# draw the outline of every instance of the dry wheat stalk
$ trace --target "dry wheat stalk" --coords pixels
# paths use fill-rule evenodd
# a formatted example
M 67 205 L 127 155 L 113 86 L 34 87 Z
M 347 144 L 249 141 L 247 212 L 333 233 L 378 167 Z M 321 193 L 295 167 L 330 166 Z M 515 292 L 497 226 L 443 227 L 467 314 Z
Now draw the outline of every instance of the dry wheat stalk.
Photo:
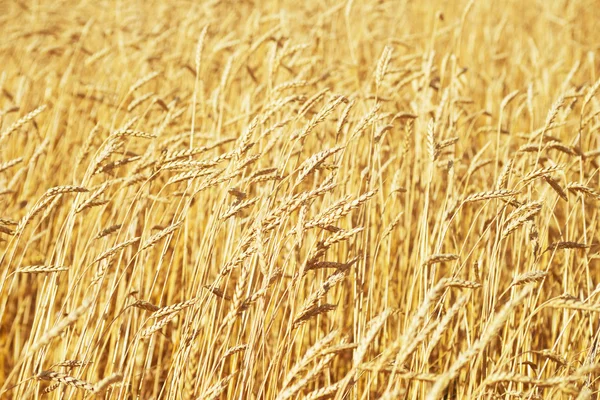
M 210 149 L 207 147 L 194 147 L 196 148 L 185 149 L 169 152 L 165 157 L 164 162 L 166 163 L 180 160 L 192 157 L 199 154 L 204 153 Z
M 435 131 L 436 129 L 435 119 L 431 118 L 428 123 L 427 127 L 427 131 L 426 140 L 428 154 L 430 158 L 430 161 L 434 162 L 439 157 L 440 149 L 436 147 Z
M 378 112 L 381 105 L 377 104 L 361 119 L 361 120 L 357 125 L 349 138 L 353 139 L 361 134 L 367 127 L 373 123 L 376 118 Z
M 0 225 L 0 233 L 5 233 L 3 234 L 11 235 L 11 236 L 15 234 L 15 231 L 11 229 L 6 226 L 2 225 Z
M 296 183 L 297 184 L 301 182 L 312 172 L 322 164 L 325 160 L 332 155 L 336 154 L 344 148 L 343 146 L 336 146 L 330 149 L 324 150 L 315 154 L 302 163 L 299 168 L 300 172 L 297 178 Z
M 336 392 L 340 389 L 342 382 L 337 382 L 330 385 L 313 391 L 307 394 L 304 398 L 306 400 L 325 400 L 330 398 L 334 396 Z
M 243 344 L 241 345 L 235 346 L 230 348 L 223 354 L 222 359 L 224 359 L 232 355 L 236 354 L 240 352 L 246 351 L 248 349 L 248 345 L 247 344 Z
M 395 217 L 393 221 L 389 224 L 383 232 L 381 236 L 381 240 L 388 237 L 398 225 L 400 223 L 404 213 L 400 213 L 399 215 Z
M 460 259 L 459 258 L 459 256 L 455 254 L 435 254 L 430 256 L 423 262 L 423 266 L 429 266 L 440 263 L 452 261 Z
M 307 99 L 302 95 L 295 94 L 282 98 L 278 98 L 276 99 L 265 107 L 266 109 L 259 121 L 260 121 L 260 124 L 263 124 L 276 113 L 282 109 L 285 106 L 292 103 L 300 101 L 304 101 Z M 284 125 L 291 121 L 283 121 Z
M 209 169 L 199 171 L 194 170 L 183 172 L 173 176 L 167 181 L 167 185 L 181 182 L 194 179 L 201 177 L 210 175 L 214 177 L 217 172 L 219 173 L 224 170 L 217 171 Z
M 486 158 L 478 161 L 477 162 L 470 165 L 468 171 L 467 170 L 467 175 L 472 175 L 477 171 L 482 168 L 495 162 L 495 160 L 490 158 Z
M 540 152 L 541 148 L 540 145 L 531 143 L 523 145 L 516 151 L 520 153 L 527 152 L 532 152 L 536 153 Z
M 152 312 L 156 312 L 161 308 L 149 302 L 142 300 L 136 300 L 136 301 L 128 306 L 129 307 L 133 307 Z
M 273 173 L 277 173 L 278 169 L 275 167 L 271 167 L 267 168 L 263 168 L 253 172 L 252 174 L 248 176 L 247 181 L 251 181 L 255 178 Z
M 207 169 L 214 166 L 218 164 L 218 160 L 201 161 L 187 160 L 176 160 L 163 163 L 160 168 L 166 171 L 193 171 L 197 172 L 201 170 Z
M 144 76 L 138 80 L 130 87 L 129 91 L 130 95 L 146 84 L 160 75 L 160 72 L 156 71 L 153 71 Z
M 373 141 L 376 143 L 379 143 L 387 132 L 393 130 L 394 126 L 390 124 L 381 127 L 377 129 L 377 130 L 373 137 Z
M 544 134 L 547 129 L 547 128 L 553 125 L 556 117 L 558 114 L 558 112 L 565 102 L 565 98 L 562 94 L 551 107 L 547 115 L 545 124 L 544 129 Z
M 515 276 L 510 286 L 510 287 L 523 285 L 529 283 L 538 282 L 544 279 L 548 274 L 546 271 L 531 271 Z
M 121 137 L 117 137 L 111 136 L 108 140 L 104 142 L 101 148 L 101 151 L 99 151 L 92 161 L 90 169 L 93 175 L 96 170 L 100 167 L 102 163 L 106 160 L 120 148 L 124 145 L 124 141 Z
M 227 387 L 232 379 L 239 373 L 237 371 L 223 378 L 218 382 L 204 391 L 202 395 L 197 398 L 197 400 L 213 400 L 221 397 L 221 395 Z
M 561 376 L 544 379 L 539 379 L 533 378 L 514 372 L 500 372 L 489 375 L 486 379 L 486 385 L 492 385 L 503 382 L 513 382 L 531 385 L 535 385 L 539 387 L 548 387 L 560 385 L 563 385 L 569 382 L 575 382 L 584 379 L 586 375 L 597 372 L 600 368 L 600 365 L 596 364 L 597 365 L 591 365 L 580 367 L 571 375 Z
M 78 213 L 97 204 L 98 200 L 98 199 L 105 191 L 108 188 L 109 184 L 108 182 L 105 182 L 97 189 L 90 195 L 90 197 L 83 202 L 76 208 L 75 212 Z
M 59 382 L 57 383 L 55 383 L 45 388 L 42 392 L 44 394 L 50 393 L 55 390 L 59 387 L 60 387 L 61 383 Z
M 18 222 L 8 218 L 4 218 L 0 217 L 0 225 L 12 226 L 16 226 Z
M 335 223 L 336 221 L 350 213 L 352 210 L 356 209 L 376 194 L 378 190 L 372 190 L 360 196 L 356 199 L 348 203 L 349 196 L 343 198 L 334 204 L 326 210 L 310 221 L 306 222 L 304 225 L 305 230 L 313 227 L 318 226 L 325 229 Z
M 248 263 L 243 264 L 239 278 L 235 286 L 229 312 L 224 319 L 223 324 L 229 324 L 234 322 L 235 318 L 248 308 L 247 305 L 250 303 L 246 303 L 249 299 L 247 295 L 248 289 L 248 279 L 250 275 L 250 267 Z M 258 252 L 258 245 L 256 248 Z
M 346 343 L 346 339 L 343 339 L 341 344 L 331 346 L 321 351 L 320 355 L 335 354 L 352 350 L 356 349 L 359 346 L 355 343 Z
M 448 278 L 445 282 L 445 287 L 452 288 L 478 289 L 482 287 L 481 283 L 472 281 L 462 280 L 464 279 L 452 278 Z
M 568 363 L 566 359 L 559 354 L 556 353 L 550 350 L 531 350 L 530 353 L 536 354 L 548 359 L 558 364 L 563 366 L 568 365 Z
M 566 193 L 562 188 L 558 182 L 558 181 L 553 178 L 550 176 L 543 176 L 544 179 L 552 188 L 563 200 L 568 201 L 568 197 Z
M 155 234 L 146 239 L 146 240 L 141 246 L 140 251 L 144 250 L 151 247 L 163 238 L 171 234 L 175 231 L 182 225 L 183 221 L 180 220 L 163 229 Z
M 436 148 L 438 151 L 438 152 L 442 150 L 447 147 L 451 146 L 455 144 L 459 141 L 459 137 L 455 136 L 441 141 L 441 142 L 436 143 Z
M 502 189 L 499 190 L 491 191 L 475 193 L 468 196 L 463 200 L 463 204 L 466 203 L 481 201 L 491 199 L 508 197 L 512 197 L 520 193 L 517 191 Z
M 310 268 L 313 264 L 317 262 L 319 257 L 323 256 L 330 247 L 338 242 L 347 240 L 358 233 L 365 229 L 362 227 L 358 227 L 347 231 L 341 229 L 329 237 L 322 241 L 317 244 L 317 248 L 312 254 L 307 263 L 307 268 L 311 269 Z
M 246 259 L 256 253 L 257 251 L 256 247 L 249 247 L 244 250 L 237 256 L 232 259 L 225 264 L 220 273 L 221 276 L 228 274 L 231 270 L 236 268 L 243 264 Z
M 533 252 L 533 256 L 537 259 L 540 253 L 540 247 L 539 234 L 537 226 L 534 221 L 530 221 L 529 224 L 529 235 L 528 235 Z
M 174 312 L 170 314 L 161 319 L 157 321 L 147 329 L 143 330 L 140 334 L 141 339 L 147 339 L 153 335 L 156 332 L 160 330 L 175 318 L 178 316 L 178 312 Z
M 131 112 L 136 108 L 142 103 L 151 97 L 156 94 L 153 92 L 149 92 L 144 94 L 137 97 L 130 102 L 127 108 L 127 112 Z
M 247 183 L 250 185 L 255 183 L 259 183 L 271 181 L 278 181 L 286 177 L 279 174 L 280 173 L 276 173 L 272 175 L 265 175 L 259 176 L 249 179 Z
M 197 303 L 200 298 L 195 298 L 188 300 L 168 306 L 162 307 L 157 310 L 151 314 L 149 318 L 155 319 L 160 318 L 169 314 L 177 313 Z
M 100 394 L 106 391 L 110 386 L 123 380 L 123 376 L 119 373 L 115 373 L 99 381 L 95 384 L 94 385 L 94 390 L 93 390 L 95 394 Z
M 122 131 L 131 129 L 131 127 L 135 125 L 140 119 L 140 117 L 138 116 L 133 116 L 133 117 L 127 120 L 119 130 Z
M 344 263 L 340 262 L 324 261 L 318 261 L 306 266 L 305 273 L 311 270 L 325 269 L 329 269 L 344 270 L 350 267 L 360 260 L 358 255 L 350 260 Z
M 0 142 L 9 136 L 13 132 L 19 129 L 23 126 L 28 122 L 31 121 L 46 109 L 46 105 L 42 105 L 24 116 L 16 121 L 3 132 L 0 135 Z
M 298 111 L 298 116 L 299 118 L 305 115 L 312 106 L 319 101 L 329 92 L 329 88 L 324 88 L 317 92 L 309 98 L 303 103 L 301 107 Z
M 329 114 L 343 102 L 345 102 L 348 100 L 343 96 L 338 96 L 324 106 L 324 108 L 317 113 L 305 126 L 303 129 L 297 132 L 292 136 L 292 140 L 299 140 L 305 138 L 314 128 L 325 120 Z M 308 104 L 309 105 L 298 113 L 301 115 L 307 111 L 312 104 Z M 310 99 L 306 102 L 310 101 Z
M 546 150 L 549 150 L 554 149 L 571 156 L 576 156 L 577 154 L 576 150 L 571 146 L 568 146 L 563 144 L 558 141 L 550 141 L 545 147 Z
M 85 390 L 89 392 L 94 392 L 94 386 L 90 383 L 73 377 L 63 373 L 47 370 L 40 373 L 36 375 L 36 379 L 40 380 L 57 382 L 64 385 L 71 386 L 76 388 Z
M 232 173 L 225 176 L 219 177 L 219 175 L 225 170 L 217 170 L 209 177 L 212 178 L 207 180 L 196 190 L 196 194 L 200 192 L 227 181 L 229 181 L 241 174 L 241 171 L 237 171 Z
M 215 295 L 220 298 L 231 301 L 232 300 L 230 296 L 226 295 L 223 291 L 217 288 L 210 285 L 204 285 L 203 287 L 208 290 Z
M 599 79 L 591 86 L 589 90 L 584 99 L 581 112 L 583 113 L 585 108 L 593 98 L 600 87 L 600 79 Z
M 519 211 L 520 216 L 515 213 L 509 215 L 507 222 L 502 232 L 501 236 L 503 240 L 516 230 L 527 222 L 531 221 L 533 217 L 539 213 L 541 209 L 541 204 L 534 202 L 524 205 L 522 209 L 520 208 L 514 211 Z
M 599 193 L 593 189 L 583 184 L 574 182 L 572 182 L 567 185 L 566 189 L 574 193 L 580 192 L 585 194 L 591 197 L 596 199 L 600 199 L 600 193 Z
M 79 186 L 66 185 L 64 186 L 58 186 L 51 188 L 46 191 L 42 197 L 42 199 L 45 199 L 64 194 L 71 193 L 82 193 L 90 191 L 87 188 Z
M 123 224 L 115 224 L 101 230 L 95 237 L 96 240 L 116 232 L 122 228 Z
M 336 130 L 336 136 L 335 134 L 336 139 L 339 137 L 342 132 L 343 127 L 345 126 L 348 120 L 349 114 L 355 103 L 355 101 L 351 99 L 344 108 L 338 122 Z
M 560 165 L 554 165 L 549 167 L 541 168 L 537 169 L 531 172 L 524 176 L 521 180 L 521 182 L 526 183 L 530 182 L 540 177 L 543 177 L 555 172 L 562 170 L 564 168 Z
M 401 372 L 395 375 L 396 379 L 410 380 L 414 380 L 426 382 L 434 382 L 441 377 L 435 374 L 429 373 L 421 373 L 401 370 Z M 365 363 L 359 369 L 362 370 L 376 372 L 390 372 L 399 368 L 394 368 L 393 363 L 381 369 L 381 368 L 373 363 Z
M 250 143 L 250 139 L 253 133 L 259 124 L 259 116 L 257 115 L 246 128 L 242 134 L 238 139 L 236 149 L 234 150 L 233 157 L 238 160 L 248 151 L 251 146 Z
M 306 80 L 293 80 L 285 82 L 284 82 L 280 84 L 273 88 L 273 92 L 280 92 L 289 89 L 299 88 L 309 86 L 310 84 L 311 83 Z
M 336 309 L 337 307 L 336 305 L 324 303 L 326 304 L 316 305 L 309 308 L 304 308 L 298 313 L 294 319 L 293 324 L 293 328 L 296 329 L 306 322 L 312 318 Z
M 229 218 L 237 214 L 244 209 L 250 207 L 260 200 L 259 196 L 254 198 L 237 202 L 228 208 L 224 213 L 219 216 L 219 219 L 224 220 Z
M 393 49 L 390 45 L 386 45 L 378 61 L 375 76 L 375 80 L 377 88 L 381 87 L 384 78 L 388 69 L 388 66 L 392 55 Z
M 600 312 L 600 304 L 588 304 L 583 302 L 578 299 L 574 298 L 557 298 L 549 303 L 549 307 L 553 308 L 566 309 L 586 311 L 596 312 Z
M 554 242 L 550 244 L 544 252 L 557 250 L 570 249 L 585 249 L 590 247 L 584 243 L 580 243 L 571 241 L 560 241 L 558 242 Z
M 247 194 L 238 189 L 238 188 L 233 187 L 228 189 L 228 193 L 235 197 L 238 201 L 239 201 L 243 200 L 247 198 Z
M 83 211 L 84 209 L 101 206 L 105 205 L 111 202 L 109 201 L 111 200 L 103 199 L 96 199 L 98 200 L 86 201 L 85 208 L 82 208 L 79 212 Z
M 125 184 L 125 186 L 130 186 L 135 184 L 144 183 L 150 180 L 152 178 L 142 174 L 134 174 L 122 180 Z
M 107 269 L 112 265 L 115 258 L 115 254 L 113 254 L 109 256 L 108 255 L 107 259 L 103 260 L 104 262 L 101 261 L 98 267 L 97 271 L 95 275 L 92 279 L 91 284 L 94 285 L 102 281 L 102 279 L 105 275 Z
M 204 46 L 209 25 L 207 23 L 203 28 L 199 36 L 195 52 L 195 73 L 196 77 L 199 75 L 203 52 Z
M 101 254 L 93 261 L 95 263 L 105 259 L 112 256 L 118 252 L 119 251 L 140 241 L 141 237 L 134 237 L 132 238 L 127 240 L 112 247 Z
M 0 173 L 22 162 L 23 161 L 23 157 L 19 157 L 17 158 L 16 158 L 0 164 Z
M 56 265 L 36 265 L 34 266 L 30 266 L 20 267 L 15 270 L 16 273 L 26 273 L 30 274 L 45 273 L 50 273 L 66 271 L 70 269 L 67 267 Z
M 110 172 L 119 167 L 132 163 L 141 159 L 141 156 L 131 156 L 133 157 L 122 158 L 124 159 L 117 160 L 110 162 L 98 167 L 93 173 L 93 175 Z
M 593 112 L 584 120 L 582 120 L 580 127 L 580 131 L 581 131 L 587 127 L 594 119 L 600 115 L 600 110 L 597 110 Z
M 39 221 L 43 221 L 47 219 L 51 214 L 58 206 L 62 198 L 62 195 L 58 195 L 53 197 L 48 206 L 44 209 L 42 214 Z
M 63 367 L 70 368 L 87 366 L 88 365 L 93 364 L 93 361 L 70 360 L 67 360 L 55 364 L 54 363 L 52 367 Z
M 509 225 L 518 219 L 522 219 L 526 216 L 530 218 L 535 215 L 541 211 L 543 205 L 543 201 L 532 201 L 519 206 L 512 212 L 508 216 L 505 221 L 505 225 Z
M 112 133 L 112 138 L 119 139 L 125 138 L 128 137 L 132 137 L 148 139 L 152 139 L 156 138 L 156 135 L 150 134 L 142 131 L 138 131 L 131 129 L 122 128 Z

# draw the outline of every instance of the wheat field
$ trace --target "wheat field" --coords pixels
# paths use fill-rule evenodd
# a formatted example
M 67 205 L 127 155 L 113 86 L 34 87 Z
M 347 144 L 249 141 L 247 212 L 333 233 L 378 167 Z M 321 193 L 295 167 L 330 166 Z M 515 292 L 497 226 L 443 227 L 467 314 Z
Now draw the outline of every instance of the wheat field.
M 354 399 L 594 399 L 600 389 L 600 214 L 600 3 L 596 0 L 494 1 L 430 0 L 218 1 L 2 0 L 0 8 L 0 399 Z

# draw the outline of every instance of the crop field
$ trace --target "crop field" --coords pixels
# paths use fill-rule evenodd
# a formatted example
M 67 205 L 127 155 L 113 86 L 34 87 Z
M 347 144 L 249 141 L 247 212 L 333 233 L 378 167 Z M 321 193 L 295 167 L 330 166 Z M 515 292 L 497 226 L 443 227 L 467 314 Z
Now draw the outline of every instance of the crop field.
M 525 399 L 597 399 L 600 387 L 600 6 L 599 0 L 321 0 L 205 0 L 201 1 L 113 0 L 0 0 L 0 399 L 226 400 Z

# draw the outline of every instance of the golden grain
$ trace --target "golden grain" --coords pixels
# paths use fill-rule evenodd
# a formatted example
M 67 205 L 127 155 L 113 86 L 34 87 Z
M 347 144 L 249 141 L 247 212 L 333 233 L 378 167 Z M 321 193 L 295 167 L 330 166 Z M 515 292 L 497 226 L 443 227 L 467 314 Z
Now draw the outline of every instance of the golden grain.
M 59 2 L 0 2 L 0 93 L 0 399 L 61 398 L 162 399 L 292 399 L 593 398 L 597 365 L 599 296 L 600 86 L 593 1 L 490 2 L 470 0 L 303 2 L 288 1 L 200 2 L 104 3 L 66 0 Z

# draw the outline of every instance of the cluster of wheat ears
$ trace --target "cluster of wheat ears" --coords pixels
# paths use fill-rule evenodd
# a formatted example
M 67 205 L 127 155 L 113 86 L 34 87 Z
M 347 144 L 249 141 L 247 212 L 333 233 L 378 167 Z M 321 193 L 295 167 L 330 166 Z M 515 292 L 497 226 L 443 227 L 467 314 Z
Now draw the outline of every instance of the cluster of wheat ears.
M 600 215 L 600 68 L 597 1 L 374 1 L 36 1 L 0 1 L 0 399 L 394 399 L 596 398 L 600 368 Z

